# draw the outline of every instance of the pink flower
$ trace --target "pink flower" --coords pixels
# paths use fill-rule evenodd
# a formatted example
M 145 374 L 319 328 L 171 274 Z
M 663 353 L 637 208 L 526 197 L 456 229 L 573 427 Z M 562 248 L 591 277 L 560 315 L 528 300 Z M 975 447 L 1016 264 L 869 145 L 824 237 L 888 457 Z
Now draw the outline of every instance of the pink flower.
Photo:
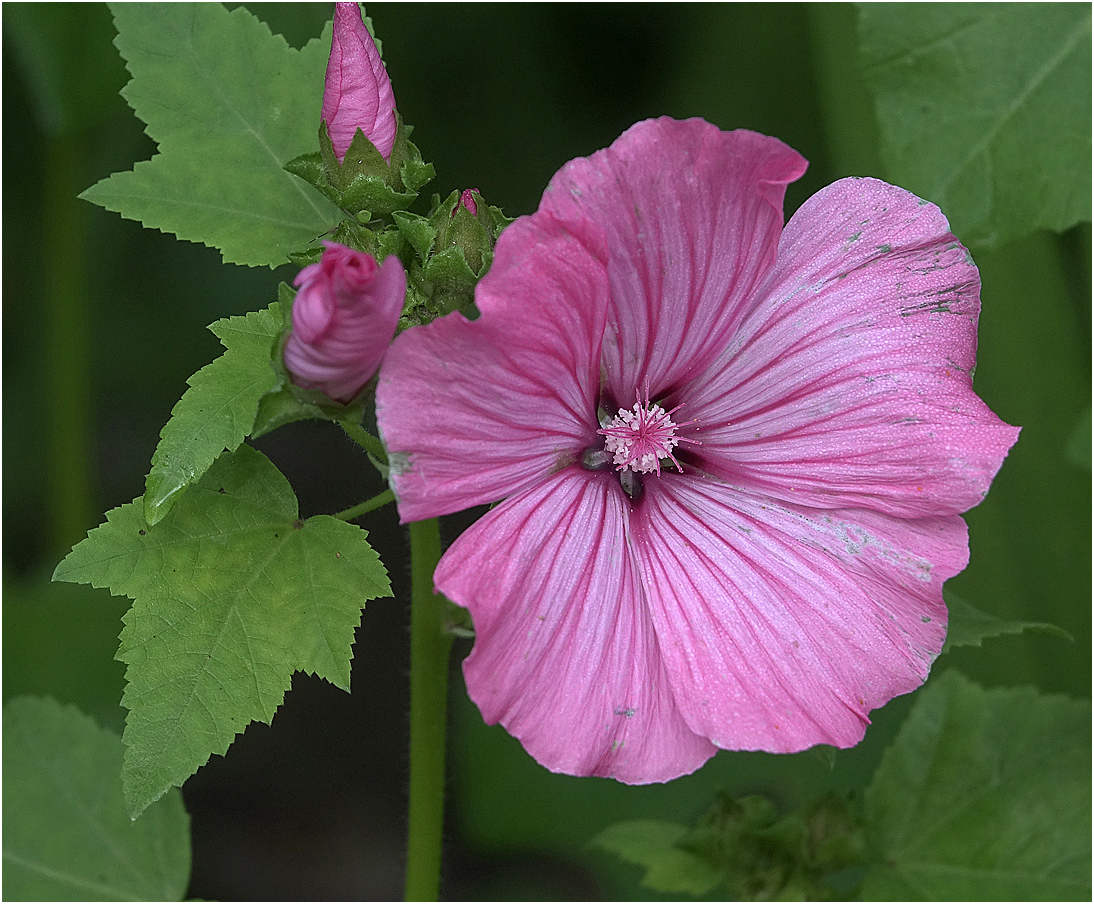
M 503 499 L 449 547 L 434 575 L 437 589 L 472 612 L 477 642 L 463 666 L 469 691 L 488 723 L 501 722 L 549 770 L 638 783 L 664 781 L 694 770 L 719 748 L 790 752 L 821 744 L 849 747 L 862 739 L 870 710 L 921 685 L 944 640 L 947 616 L 940 589 L 968 563 L 967 529 L 959 514 L 980 502 L 1019 430 L 1000 422 L 971 389 L 979 303 L 979 273 L 936 206 L 874 179 L 843 179 L 817 193 L 782 228 L 784 187 L 804 172 L 807 162 L 780 141 L 747 131 L 725 133 L 705 122 L 662 119 L 636 124 L 607 149 L 569 163 L 553 178 L 536 213 L 513 222 L 501 235 L 492 267 L 476 288 L 477 321 L 455 314 L 400 335 L 385 360 L 378 384 L 378 414 L 403 520 L 421 519 Z
M 347 403 L 355 397 L 378 368 L 395 332 L 406 295 L 406 274 L 398 258 L 390 255 L 380 266 L 372 256 L 332 242 L 324 242 L 326 248 L 320 261 L 301 270 L 293 284 L 299 288 L 292 306 L 292 330 L 284 348 L 284 363 L 295 385 L 322 392 L 335 401 Z
M 338 2 L 335 11 L 331 52 L 327 66 L 322 111 L 337 157 L 342 162 L 358 127 L 386 159 L 390 159 L 396 135 L 395 102 L 391 83 L 374 41 L 363 21 L 357 2 Z

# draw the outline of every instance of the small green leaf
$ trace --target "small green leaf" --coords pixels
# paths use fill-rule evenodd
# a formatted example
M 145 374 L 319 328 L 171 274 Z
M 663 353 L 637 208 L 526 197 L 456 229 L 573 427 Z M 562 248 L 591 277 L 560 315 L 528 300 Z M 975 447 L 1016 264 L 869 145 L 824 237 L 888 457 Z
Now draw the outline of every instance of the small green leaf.
M 948 630 L 943 652 L 959 646 L 980 646 L 983 639 L 1005 635 L 1018 634 L 1030 630 L 1056 634 L 1064 639 L 1073 640 L 1070 635 L 1057 626 L 1047 623 L 1037 623 L 996 617 L 977 610 L 962 599 L 947 591 L 945 595 L 949 616 Z
M 594 838 L 590 844 L 615 854 L 625 861 L 647 869 L 641 884 L 656 891 L 674 894 L 706 895 L 719 884 L 721 877 L 719 871 L 705 859 L 678 847 L 677 843 L 688 835 L 690 829 L 679 824 L 652 820 L 630 820 L 613 824 Z
M 1091 9 L 1089 4 L 905 3 L 860 5 L 860 32 L 867 79 L 875 93 L 884 156 L 891 180 L 940 206 L 962 242 L 993 246 L 1043 228 L 1061 231 L 1091 218 Z
M 123 739 L 127 746 L 123 779 L 126 803 L 134 816 L 205 763 L 211 753 L 223 753 L 236 735 L 255 719 L 270 722 L 296 670 L 313 673 L 348 691 L 352 642 L 364 602 L 391 593 L 386 571 L 360 528 L 326 515 L 299 520 L 296 499 L 286 479 L 263 455 L 246 445 L 223 455 L 153 529 L 144 521 L 140 499 L 107 513 L 107 523 L 93 530 L 56 569 L 54 579 L 102 586 L 136 601 L 125 617 L 118 658 L 127 663 L 124 705 L 130 710 Z
M 872 841 L 880 856 L 865 878 L 864 897 L 871 900 L 1091 900 L 1091 837 L 1090 702 L 1040 694 L 1032 688 L 984 690 L 952 671 L 932 680 L 918 694 L 913 710 L 879 766 L 865 798 Z
M 112 7 L 118 31 L 116 42 L 133 78 L 122 92 L 159 147 L 159 154 L 126 172 L 116 173 L 82 193 L 81 197 L 150 227 L 219 249 L 225 261 L 250 266 L 276 266 L 286 262 L 288 253 L 327 232 L 342 218 L 339 209 L 310 186 L 283 168 L 286 162 L 314 150 L 331 29 L 298 51 L 242 7 L 229 12 L 219 4 L 166 4 L 118 4 Z
M 272 345 L 282 329 L 281 305 L 276 302 L 265 310 L 217 321 L 208 327 L 225 345 L 225 353 L 188 379 L 189 387 L 173 408 L 171 417 L 161 432 L 161 438 L 153 457 L 144 495 L 144 515 L 150 525 L 155 525 L 165 516 L 185 488 L 201 477 L 221 452 L 234 450 L 250 432 L 254 424 L 260 399 L 277 385 L 277 376 L 270 362 Z
M 123 756 L 122 741 L 73 707 L 63 706 L 50 698 L 19 698 L 5 705 L 3 715 L 3 896 L 5 900 L 181 900 L 186 893 L 190 870 L 189 822 L 179 791 L 173 791 L 134 822 L 126 812 L 120 778 Z

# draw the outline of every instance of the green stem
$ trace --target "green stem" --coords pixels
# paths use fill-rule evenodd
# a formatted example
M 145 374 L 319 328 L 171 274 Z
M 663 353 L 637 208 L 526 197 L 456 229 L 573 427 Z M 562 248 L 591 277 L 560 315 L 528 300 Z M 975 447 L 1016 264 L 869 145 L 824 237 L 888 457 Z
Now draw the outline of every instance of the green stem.
M 333 517 L 346 521 L 350 521 L 376 509 L 388 504 L 394 500 L 394 493 L 389 489 L 368 500 L 350 508 L 334 514 Z
M 409 524 L 411 555 L 411 701 L 409 820 L 405 901 L 434 901 L 438 899 L 440 874 L 445 774 L 445 742 L 448 664 L 452 638 L 445 628 L 446 607 L 444 598 L 433 590 L 433 573 L 442 552 L 437 518 Z
M 388 459 L 385 448 L 379 439 L 363 427 L 350 421 L 338 421 L 343 429 L 355 442 L 381 462 L 386 463 Z

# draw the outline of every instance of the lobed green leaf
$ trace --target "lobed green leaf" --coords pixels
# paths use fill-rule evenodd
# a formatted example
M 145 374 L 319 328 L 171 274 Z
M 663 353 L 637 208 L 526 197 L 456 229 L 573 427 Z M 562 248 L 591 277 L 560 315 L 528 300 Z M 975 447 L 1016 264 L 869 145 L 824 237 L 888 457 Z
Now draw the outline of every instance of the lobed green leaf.
M 7 900 L 182 900 L 188 885 L 191 859 L 188 818 L 179 791 L 172 791 L 135 822 L 126 813 L 120 778 L 124 749 L 117 735 L 100 727 L 74 707 L 62 705 L 51 699 L 26 697 L 6 703 L 3 714 L 3 897 Z
M 860 5 L 860 35 L 867 80 L 875 94 L 884 157 L 891 179 L 941 207 L 961 241 L 990 247 L 1044 228 L 1060 231 L 1091 218 L 1091 10 L 1089 4 L 905 3 Z
M 282 168 L 287 161 L 314 150 L 322 97 L 324 71 L 330 45 L 330 27 L 298 51 L 241 6 L 230 12 L 218 3 L 136 4 L 112 5 L 118 36 L 115 42 L 133 78 L 122 92 L 160 149 L 151 160 L 137 163 L 132 171 L 115 173 L 84 192 L 81 197 L 143 224 L 220 250 L 225 261 L 250 266 L 276 266 L 287 262 L 287 253 L 312 242 L 342 219 L 339 209 L 306 183 Z
M 865 799 L 873 842 L 881 855 L 865 878 L 864 897 L 871 900 L 1089 900 L 1091 892 L 1091 838 L 1090 703 L 1041 694 L 1031 688 L 985 690 L 951 671 L 933 679 L 919 692 L 912 712 L 880 763 Z
M 285 477 L 260 453 L 245 445 L 221 456 L 153 529 L 142 516 L 141 500 L 116 508 L 57 568 L 54 579 L 95 585 L 135 600 L 126 616 L 117 657 L 127 664 L 124 790 L 130 812 L 135 816 L 172 786 L 180 784 L 214 753 L 221 754 L 251 720 L 270 722 L 296 670 L 313 673 L 348 691 L 354 634 L 365 601 L 391 593 L 386 571 L 360 528 L 326 515 L 299 520 L 296 499 Z
M 226 353 L 188 378 L 189 387 L 174 407 L 153 457 L 144 495 L 144 516 L 150 525 L 155 525 L 165 516 L 185 488 L 201 477 L 221 452 L 234 450 L 252 430 L 261 398 L 279 382 L 270 362 L 272 345 L 282 329 L 281 305 L 275 302 L 268 309 L 217 321 L 208 327 L 225 345 Z

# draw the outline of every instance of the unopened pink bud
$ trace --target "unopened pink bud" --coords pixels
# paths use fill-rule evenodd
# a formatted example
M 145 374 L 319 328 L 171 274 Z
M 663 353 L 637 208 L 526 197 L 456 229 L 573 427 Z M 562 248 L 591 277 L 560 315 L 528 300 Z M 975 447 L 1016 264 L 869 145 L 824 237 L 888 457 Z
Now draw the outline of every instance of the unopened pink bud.
M 473 216 L 477 216 L 477 205 L 473 196 L 473 192 L 478 192 L 478 189 L 465 189 L 462 192 L 457 206 L 453 209 L 452 216 L 455 216 L 457 210 L 461 207 L 466 208 Z
M 322 114 L 339 161 L 343 160 L 357 129 L 361 129 L 386 160 L 390 161 L 396 135 L 395 102 L 391 83 L 374 41 L 362 19 L 360 10 L 356 2 L 338 2 L 335 10 L 332 45 L 326 75 Z
M 301 270 L 294 281 L 299 290 L 293 303 L 291 332 L 284 349 L 284 363 L 294 383 L 302 388 L 320 391 L 339 403 L 350 403 L 377 370 L 388 346 L 393 338 L 406 295 L 406 274 L 398 257 L 390 256 L 380 265 L 371 255 L 327 241 L 321 260 Z

